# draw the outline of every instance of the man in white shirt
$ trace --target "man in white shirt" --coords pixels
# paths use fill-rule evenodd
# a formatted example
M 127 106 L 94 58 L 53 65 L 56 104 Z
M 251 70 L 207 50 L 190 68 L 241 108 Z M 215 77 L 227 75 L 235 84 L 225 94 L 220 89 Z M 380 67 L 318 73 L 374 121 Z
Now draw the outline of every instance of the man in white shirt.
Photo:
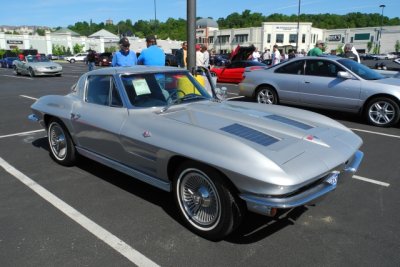
M 201 51 L 201 46 L 198 44 L 197 43 L 195 47 L 196 49 L 196 66 L 204 66 L 204 56 L 202 52 Z
M 281 59 L 281 55 L 278 49 L 278 45 L 274 45 L 273 47 L 272 60 L 272 65 L 275 65 L 280 63 Z

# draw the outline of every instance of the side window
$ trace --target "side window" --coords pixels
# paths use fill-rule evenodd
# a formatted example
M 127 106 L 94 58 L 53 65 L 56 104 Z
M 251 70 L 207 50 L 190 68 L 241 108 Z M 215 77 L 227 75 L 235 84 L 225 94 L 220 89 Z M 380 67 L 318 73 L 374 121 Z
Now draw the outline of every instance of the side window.
M 113 80 L 111 76 L 97 75 L 93 75 L 88 77 L 87 81 L 86 100 L 89 104 L 90 103 L 101 105 L 110 106 L 110 101 L 112 106 L 122 106 L 121 98 L 116 88 Z
M 290 63 L 286 64 L 287 65 L 282 66 L 275 71 L 277 73 L 292 74 L 299 75 L 304 74 L 304 60 L 301 60 Z
M 306 75 L 318 76 L 325 77 L 337 77 L 337 73 L 344 70 L 341 67 L 334 63 L 330 61 L 324 60 L 308 60 L 306 63 Z

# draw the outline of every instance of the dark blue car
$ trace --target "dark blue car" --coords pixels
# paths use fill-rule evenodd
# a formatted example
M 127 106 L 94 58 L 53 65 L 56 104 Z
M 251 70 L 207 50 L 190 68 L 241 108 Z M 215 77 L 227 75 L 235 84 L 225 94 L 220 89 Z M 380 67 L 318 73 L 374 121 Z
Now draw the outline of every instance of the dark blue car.
M 13 68 L 13 61 L 19 59 L 16 57 L 7 57 L 3 58 L 0 62 L 1 62 L 1 67 L 4 68 Z

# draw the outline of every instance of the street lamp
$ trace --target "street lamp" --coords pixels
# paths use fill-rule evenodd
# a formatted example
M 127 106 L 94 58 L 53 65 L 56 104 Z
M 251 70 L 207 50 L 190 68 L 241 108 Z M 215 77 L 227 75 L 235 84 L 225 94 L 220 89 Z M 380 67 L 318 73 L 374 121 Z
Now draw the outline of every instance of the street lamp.
M 382 4 L 378 7 L 382 8 L 381 17 L 381 24 L 379 36 L 379 48 L 378 53 L 380 53 L 381 43 L 382 34 L 383 20 L 383 13 L 385 6 L 386 5 Z
M 300 19 L 299 15 L 300 17 L 300 12 L 301 0 L 299 0 L 298 3 L 298 15 L 297 30 L 297 34 L 296 49 L 296 53 L 299 53 L 298 49 L 299 39 L 299 27 Z
M 156 13 L 156 0 L 154 0 L 154 33 L 156 36 L 156 29 L 157 25 L 156 24 L 157 20 Z

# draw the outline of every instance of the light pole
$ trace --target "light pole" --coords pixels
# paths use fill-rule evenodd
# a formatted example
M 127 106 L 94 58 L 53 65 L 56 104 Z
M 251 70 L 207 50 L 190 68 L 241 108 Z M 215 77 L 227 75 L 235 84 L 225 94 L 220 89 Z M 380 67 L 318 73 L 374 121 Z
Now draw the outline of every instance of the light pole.
M 156 36 L 156 24 L 157 20 L 156 15 L 156 0 L 154 0 L 154 33 Z
M 296 40 L 297 38 L 296 45 L 296 53 L 299 53 L 298 49 L 299 39 L 299 26 L 300 20 L 299 15 L 300 17 L 300 12 L 301 0 L 299 0 L 298 3 L 298 15 L 297 30 L 297 36 Z
M 378 7 L 382 8 L 381 17 L 381 24 L 379 36 L 379 44 L 378 53 L 380 53 L 381 43 L 382 34 L 383 20 L 383 13 L 385 6 L 386 5 L 382 4 Z

